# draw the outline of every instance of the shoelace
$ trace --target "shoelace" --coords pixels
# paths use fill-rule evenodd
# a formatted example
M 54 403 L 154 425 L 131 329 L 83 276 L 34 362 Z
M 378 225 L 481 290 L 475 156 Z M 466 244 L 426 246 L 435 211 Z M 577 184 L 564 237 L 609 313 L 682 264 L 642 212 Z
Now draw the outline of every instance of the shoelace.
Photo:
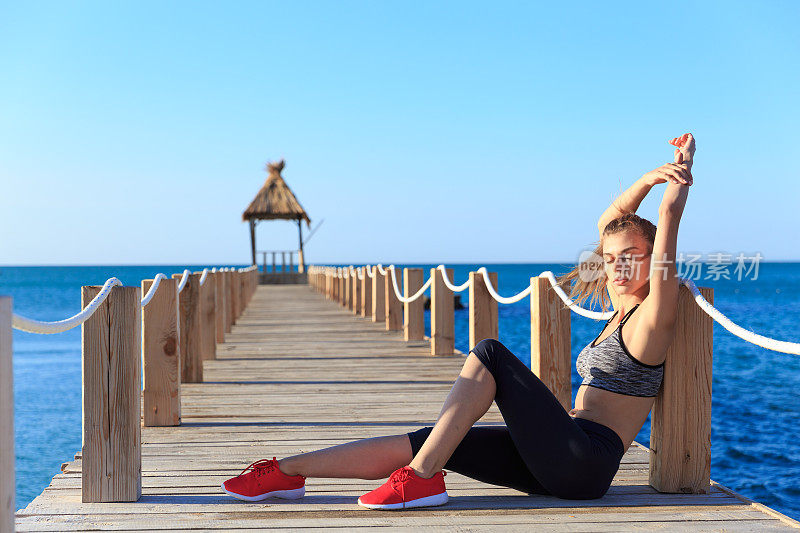
M 277 460 L 274 456 L 272 460 L 264 459 L 252 463 L 246 467 L 237 477 L 242 475 L 248 470 L 252 468 L 256 475 L 260 477 L 260 476 L 277 468 Z
M 393 489 L 396 493 L 400 495 L 403 502 L 405 502 L 403 484 L 411 477 L 413 470 L 410 466 L 406 466 L 394 472 L 390 476 L 389 481 Z M 447 475 L 446 471 L 442 470 L 442 475 L 445 476 Z M 397 489 L 399 485 L 400 490 Z

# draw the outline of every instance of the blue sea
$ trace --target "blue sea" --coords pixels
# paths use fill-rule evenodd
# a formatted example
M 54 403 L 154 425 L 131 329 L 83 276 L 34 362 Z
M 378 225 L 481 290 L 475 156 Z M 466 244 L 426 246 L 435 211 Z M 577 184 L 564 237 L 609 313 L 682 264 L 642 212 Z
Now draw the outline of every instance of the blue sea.
M 711 478 L 739 493 L 800 520 L 800 358 L 751 345 L 714 324 Z M 37 335 L 14 330 L 13 342 L 14 362 L 16 464 L 16 508 L 23 508 L 41 492 L 60 469 L 61 463 L 72 459 L 81 446 L 81 374 L 80 328 L 56 335 Z M 758 271 L 742 276 L 731 269 L 722 274 L 704 270 L 693 279 L 698 286 L 713 287 L 715 306 L 739 325 L 763 335 L 785 341 L 800 342 L 800 263 L 759 262 Z M 160 265 L 151 266 L 126 266 L 0 267 L 0 294 L 13 296 L 15 313 L 42 320 L 61 320 L 80 310 L 80 286 L 103 284 L 108 277 L 116 276 L 126 285 L 137 285 L 161 271 L 168 275 L 188 269 L 195 271 L 211 265 Z M 562 275 L 572 267 L 567 264 L 487 264 L 452 264 L 455 283 L 464 283 L 468 272 L 483 266 L 498 274 L 498 292 L 507 297 L 526 288 L 531 277 L 546 269 Z M 530 364 L 530 311 L 528 298 L 513 305 L 499 305 L 499 339 L 525 363 Z M 573 365 L 579 351 L 599 333 L 603 323 L 572 314 L 573 401 L 580 381 Z M 468 299 L 466 291 L 461 293 L 465 308 L 455 312 L 456 349 L 468 352 Z M 649 446 L 650 418 L 635 440 Z M 396 265 L 429 268 L 436 265 Z

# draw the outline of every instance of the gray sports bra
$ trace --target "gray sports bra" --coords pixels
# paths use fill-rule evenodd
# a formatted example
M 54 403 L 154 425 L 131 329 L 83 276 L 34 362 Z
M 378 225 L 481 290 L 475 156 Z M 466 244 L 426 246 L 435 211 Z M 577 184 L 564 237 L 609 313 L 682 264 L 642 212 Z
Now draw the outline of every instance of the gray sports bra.
M 596 338 L 580 352 L 576 362 L 577 371 L 583 379 L 581 384 L 595 387 L 630 396 L 655 397 L 662 383 L 664 362 L 658 365 L 649 365 L 634 358 L 627 349 L 621 335 L 622 326 L 640 304 L 636 304 L 623 318 L 612 334 L 598 344 L 594 344 L 616 314 L 616 310 Z

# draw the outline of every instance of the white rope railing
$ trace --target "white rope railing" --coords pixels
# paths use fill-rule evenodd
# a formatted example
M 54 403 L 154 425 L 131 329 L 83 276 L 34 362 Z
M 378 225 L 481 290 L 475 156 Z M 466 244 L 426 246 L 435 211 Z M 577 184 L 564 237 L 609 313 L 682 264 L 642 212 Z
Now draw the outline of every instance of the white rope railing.
M 189 277 L 191 273 L 188 269 L 183 270 L 183 274 L 178 286 L 178 293 L 182 292 L 182 291 L 185 287 L 188 281 Z
M 12 319 L 12 327 L 17 330 L 40 334 L 53 334 L 65 332 L 84 323 L 105 300 L 114 286 L 123 286 L 122 282 L 115 276 L 107 280 L 97 295 L 79 312 L 71 317 L 57 321 L 43 321 L 32 319 L 13 312 Z M 167 279 L 166 275 L 162 273 L 157 273 L 150 288 L 140 301 L 142 308 L 150 303 L 162 280 Z M 214 267 L 210 271 L 207 267 L 203 271 L 199 282 L 201 287 L 206 280 L 209 273 L 224 272 L 235 270 L 229 267 L 219 268 Z M 181 292 L 186 285 L 191 273 L 188 269 L 184 269 L 177 291 Z M 242 273 L 251 271 L 258 267 L 252 264 L 249 268 L 237 269 Z
M 679 282 L 685 286 L 691 291 L 698 306 L 715 321 L 732 334 L 746 341 L 770 350 L 795 355 L 800 355 L 800 343 L 785 341 L 769 338 L 746 329 L 734 323 L 705 299 L 691 279 L 679 277 Z M 599 312 L 584 308 L 571 299 L 558 283 L 552 271 L 547 270 L 540 273 L 537 277 L 545 277 L 561 300 L 575 313 L 585 317 L 597 320 L 609 319 L 613 315 L 613 311 Z M 488 275 L 487 267 L 481 267 L 476 271 L 481 273 L 488 292 L 498 303 L 509 304 L 515 303 L 530 295 L 532 289 L 531 285 L 514 296 L 504 297 L 497 293 Z M 376 270 L 384 275 L 389 271 L 395 295 L 403 303 L 409 303 L 420 297 L 430 286 L 432 282 L 432 277 L 412 296 L 404 297 L 400 292 L 396 277 L 395 268 L 393 264 L 385 268 L 379 263 Z M 472 284 L 469 279 L 461 285 L 454 285 L 448 278 L 444 265 L 440 264 L 436 267 L 442 274 L 444 284 L 453 292 L 461 292 Z M 366 275 L 372 278 L 371 269 L 367 267 Z
M 167 279 L 166 275 L 162 273 L 158 273 L 154 278 L 151 286 L 147 293 L 141 300 L 141 306 L 143 307 L 149 304 L 159 285 L 162 279 Z
M 49 322 L 36 320 L 24 317 L 14 313 L 12 319 L 12 328 L 28 332 L 42 334 L 51 334 L 64 332 L 85 322 L 93 313 L 97 308 L 107 297 L 114 286 L 123 286 L 122 282 L 114 276 L 107 280 L 100 291 L 85 308 L 75 315 L 64 320 Z
M 451 291 L 456 292 L 460 292 L 469 287 L 470 285 L 470 281 L 469 279 L 464 283 L 462 285 L 456 286 L 451 283 L 447 276 L 445 265 L 441 264 L 436 267 L 441 272 L 443 280 L 445 284 Z
M 401 295 L 398 286 L 396 278 L 395 269 L 394 265 L 390 265 L 389 269 L 391 272 L 391 277 L 395 294 L 398 299 L 403 303 L 409 303 L 415 300 L 421 296 L 424 292 L 431 284 L 433 278 L 429 278 L 427 282 L 413 295 L 409 297 L 405 297 Z

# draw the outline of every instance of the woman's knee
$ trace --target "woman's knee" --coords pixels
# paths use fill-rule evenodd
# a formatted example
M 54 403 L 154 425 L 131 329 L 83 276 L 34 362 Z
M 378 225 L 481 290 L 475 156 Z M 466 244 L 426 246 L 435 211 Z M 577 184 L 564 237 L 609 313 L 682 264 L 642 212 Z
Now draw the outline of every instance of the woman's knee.
M 510 356 L 515 357 L 499 340 L 492 338 L 485 338 L 477 343 L 470 351 L 475 354 L 484 366 L 494 375 L 497 364 L 500 359 Z

